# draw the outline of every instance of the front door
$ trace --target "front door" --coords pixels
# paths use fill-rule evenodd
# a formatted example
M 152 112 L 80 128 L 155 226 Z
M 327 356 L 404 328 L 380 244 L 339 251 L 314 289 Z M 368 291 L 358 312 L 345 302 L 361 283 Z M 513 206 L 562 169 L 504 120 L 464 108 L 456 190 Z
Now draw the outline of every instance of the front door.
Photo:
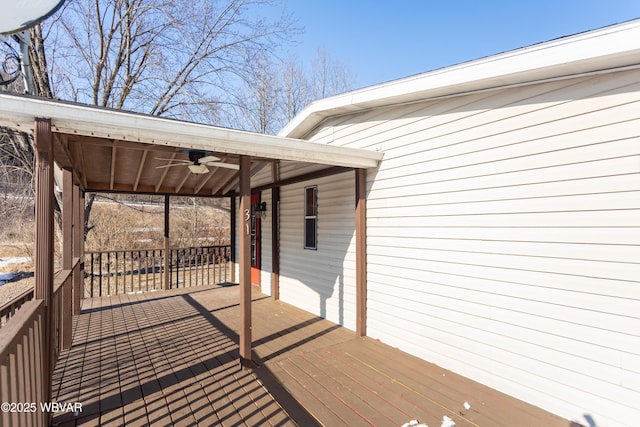
M 260 286 L 261 268 L 261 212 L 259 208 L 261 199 L 260 197 L 260 193 L 251 194 L 251 284 Z

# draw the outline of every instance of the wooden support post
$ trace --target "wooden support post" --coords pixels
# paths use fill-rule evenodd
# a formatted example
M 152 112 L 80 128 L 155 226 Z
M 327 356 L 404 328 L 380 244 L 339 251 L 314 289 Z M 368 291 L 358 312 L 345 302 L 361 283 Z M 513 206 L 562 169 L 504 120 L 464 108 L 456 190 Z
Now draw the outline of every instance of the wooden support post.
M 366 306 L 367 300 L 366 241 L 366 169 L 357 169 L 355 173 L 356 197 L 355 221 L 356 225 L 355 235 L 356 245 L 356 333 L 359 337 L 366 336 L 366 322 L 367 310 Z
M 243 367 L 252 367 L 251 356 L 251 247 L 250 237 L 251 231 L 251 199 L 250 176 L 250 157 L 241 155 L 240 158 L 240 178 L 239 182 L 240 192 L 240 222 L 239 226 L 240 270 L 240 318 L 241 322 L 239 338 L 240 354 L 240 362 Z
M 62 262 L 64 270 L 71 270 L 73 263 L 73 202 L 73 176 L 71 170 L 63 169 L 62 208 L 62 227 L 63 245 Z M 72 334 L 72 315 L 73 307 L 72 280 L 63 285 L 62 292 L 62 301 L 60 309 L 62 310 L 62 318 L 61 333 L 62 349 L 65 350 L 71 348 Z
M 74 273 L 73 280 L 73 315 L 80 315 L 80 304 L 81 300 L 84 296 L 84 256 L 83 252 L 84 244 L 83 232 L 84 228 L 84 223 L 83 219 L 84 211 L 84 198 L 78 185 L 73 185 L 73 201 L 74 205 L 73 212 L 73 245 L 73 258 L 79 258 L 80 265 Z
M 272 266 L 272 298 L 275 300 L 279 300 L 280 296 L 279 277 L 280 261 L 279 223 L 279 211 L 280 187 L 273 187 L 272 190 Z
M 171 269 L 170 260 L 170 248 L 169 235 L 170 229 L 169 218 L 170 220 L 169 214 L 170 196 L 165 194 L 164 205 L 164 268 L 164 290 L 170 289 L 170 267 Z
M 280 296 L 279 277 L 280 262 L 279 227 L 279 212 L 280 190 L 280 186 L 275 186 L 271 189 L 272 201 L 272 234 L 271 238 L 272 244 L 272 266 L 271 289 L 271 295 L 274 300 L 279 300 Z M 275 160 L 272 164 L 272 181 L 275 183 L 280 181 L 280 163 Z
M 52 304 L 53 286 L 53 240 L 54 230 L 53 191 L 54 187 L 53 166 L 53 154 L 51 124 L 50 119 L 36 118 L 34 136 L 36 148 L 35 209 L 35 249 L 34 253 L 35 275 L 35 281 L 34 298 L 44 300 L 45 312 L 43 325 L 44 335 L 43 362 L 44 366 L 43 391 L 43 401 L 51 401 L 51 379 L 53 367 L 54 349 L 54 328 Z

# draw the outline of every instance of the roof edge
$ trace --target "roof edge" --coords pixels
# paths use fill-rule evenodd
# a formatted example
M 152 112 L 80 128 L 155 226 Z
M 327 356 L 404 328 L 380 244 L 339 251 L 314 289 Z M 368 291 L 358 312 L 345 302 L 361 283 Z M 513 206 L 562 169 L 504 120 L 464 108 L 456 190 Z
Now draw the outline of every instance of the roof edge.
M 278 133 L 279 137 L 304 138 L 324 120 L 329 117 L 377 108 L 460 94 L 588 73 L 640 64 L 640 19 L 564 37 L 495 55 L 376 85 L 316 101 L 309 105 Z
M 58 133 L 144 143 L 161 146 L 171 146 L 192 149 L 204 149 L 228 154 L 241 155 L 350 167 L 365 168 L 377 167 L 384 153 L 368 150 L 324 145 L 298 139 L 279 136 L 261 134 L 166 118 L 97 107 L 24 95 L 0 93 L 0 125 L 29 133 L 33 132 L 35 117 L 51 118 L 53 131 Z

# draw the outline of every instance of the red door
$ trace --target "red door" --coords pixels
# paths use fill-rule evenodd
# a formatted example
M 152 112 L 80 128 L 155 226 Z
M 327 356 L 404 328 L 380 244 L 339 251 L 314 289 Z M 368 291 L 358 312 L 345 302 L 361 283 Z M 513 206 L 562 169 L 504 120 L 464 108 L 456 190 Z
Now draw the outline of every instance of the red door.
M 261 267 L 261 213 L 259 208 L 260 204 L 260 193 L 251 194 L 251 275 L 251 283 L 254 285 L 260 285 Z

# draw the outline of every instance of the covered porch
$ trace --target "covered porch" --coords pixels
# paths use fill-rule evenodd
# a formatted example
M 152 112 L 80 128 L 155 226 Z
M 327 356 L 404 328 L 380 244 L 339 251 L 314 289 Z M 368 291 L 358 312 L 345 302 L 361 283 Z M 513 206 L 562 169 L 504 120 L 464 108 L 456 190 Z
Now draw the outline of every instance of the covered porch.
M 238 286 L 207 286 L 150 293 L 88 299 L 83 301 L 81 314 L 76 318 L 72 348 L 61 355 L 54 372 L 53 401 L 82 403 L 82 413 L 56 413 L 52 423 L 62 426 L 89 425 L 223 425 L 228 426 L 279 425 L 364 425 L 399 426 L 415 418 L 430 426 L 440 426 L 445 415 L 459 426 L 571 426 L 569 422 L 515 399 L 368 338 L 358 338 L 349 330 L 255 291 L 252 296 L 253 316 L 253 341 L 255 370 L 242 369 L 237 362 L 239 353 L 238 336 L 241 329 Z
M 32 133 L 35 143 L 35 224 L 35 287 L 32 301 L 25 302 L 18 310 L 11 309 L 0 343 L 0 367 L 3 379 L 0 394 L 3 402 L 50 402 L 54 399 L 53 370 L 59 357 L 66 357 L 72 345 L 73 324 L 80 325 L 82 297 L 86 296 L 82 284 L 86 270 L 83 240 L 85 192 L 137 193 L 163 195 L 165 199 L 164 259 L 170 259 L 168 213 L 171 196 L 226 197 L 230 199 L 232 226 L 230 258 L 231 264 L 231 282 L 239 282 L 235 304 L 239 306 L 238 351 L 229 362 L 249 369 L 256 363 L 253 351 L 251 289 L 251 248 L 250 223 L 254 213 L 251 207 L 252 177 L 266 168 L 272 169 L 271 180 L 262 186 L 277 196 L 280 186 L 316 177 L 352 171 L 353 181 L 349 184 L 356 195 L 354 214 L 359 220 L 359 278 L 361 301 L 359 308 L 359 335 L 365 335 L 364 217 L 365 171 L 377 165 L 383 153 L 314 144 L 299 140 L 251 133 L 145 115 L 18 95 L 0 94 L 0 124 L 18 131 Z M 62 215 L 62 272 L 54 277 L 54 210 L 58 202 Z M 50 414 L 38 411 L 32 414 L 1 414 L 3 422 L 47 424 Z M 272 269 L 274 273 L 272 295 L 278 297 L 278 256 L 274 254 Z M 162 260 L 163 289 L 171 288 L 171 268 Z M 294 172 L 280 175 L 279 166 L 284 163 Z M 278 216 L 276 201 L 271 211 L 276 225 Z M 151 268 L 145 264 L 144 272 L 156 269 L 153 259 Z M 277 226 L 273 230 L 273 242 L 278 241 Z M 180 364 L 180 358 L 170 362 Z M 62 192 L 57 200 L 55 192 Z

